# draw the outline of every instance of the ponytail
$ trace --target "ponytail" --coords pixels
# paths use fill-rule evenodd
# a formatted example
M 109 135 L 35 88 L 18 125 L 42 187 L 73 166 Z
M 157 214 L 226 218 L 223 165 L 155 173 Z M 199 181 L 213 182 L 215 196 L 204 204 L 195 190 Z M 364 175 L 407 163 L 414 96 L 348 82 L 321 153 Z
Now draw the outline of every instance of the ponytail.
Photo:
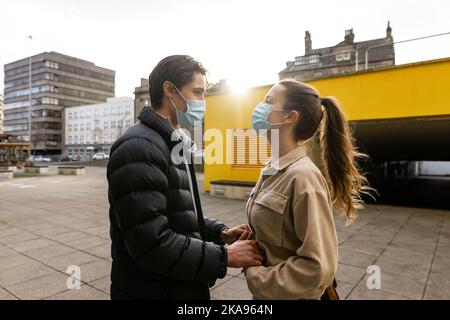
M 363 202 L 360 195 L 365 194 L 372 196 L 370 191 L 376 191 L 368 186 L 368 181 L 358 168 L 357 160 L 368 156 L 359 152 L 355 149 L 349 127 L 337 100 L 331 97 L 321 98 L 319 92 L 313 87 L 307 84 L 290 79 L 285 79 L 278 83 L 285 88 L 285 108 L 298 111 L 301 115 L 295 131 L 296 138 L 300 141 L 306 141 L 315 136 L 316 131 L 321 130 L 319 135 L 322 163 L 321 170 L 326 178 L 330 189 L 333 206 L 337 212 L 346 216 L 348 225 L 358 217 L 357 209 L 362 208 Z
M 366 194 L 370 195 L 369 191 L 374 189 L 368 187 L 368 182 L 364 175 L 360 172 L 356 160 L 362 158 L 367 158 L 367 155 L 358 152 L 355 148 L 348 124 L 337 100 L 333 97 L 326 97 L 319 100 L 324 109 L 324 118 L 321 125 L 320 142 L 325 170 L 325 174 L 330 185 L 333 205 L 339 213 L 346 215 L 348 224 L 352 223 L 358 216 L 357 209 L 363 208 L 363 202 L 361 198 L 361 194 Z

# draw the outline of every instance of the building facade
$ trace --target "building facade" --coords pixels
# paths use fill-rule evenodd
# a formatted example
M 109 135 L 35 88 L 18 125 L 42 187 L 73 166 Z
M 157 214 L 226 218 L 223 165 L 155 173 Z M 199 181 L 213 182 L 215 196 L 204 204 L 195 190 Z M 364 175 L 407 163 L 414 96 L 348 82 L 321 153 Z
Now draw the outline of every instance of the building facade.
M 103 152 L 108 154 L 112 145 L 123 132 L 134 123 L 134 112 L 133 99 L 128 97 L 120 97 L 118 98 L 108 98 L 107 102 L 98 104 L 94 104 L 65 108 L 64 114 L 65 124 L 65 141 L 63 150 L 63 154 L 71 156 L 77 160 L 87 160 L 96 152 Z
M 46 154 L 53 155 L 62 153 L 64 138 L 64 110 L 68 107 L 104 102 L 110 97 L 115 97 L 115 71 L 96 66 L 94 63 L 54 52 L 45 52 L 31 57 L 31 149 L 34 154 Z M 30 94 L 29 83 L 30 69 L 30 57 L 4 65 L 4 132 L 16 135 L 24 141 L 29 141 L 29 102 Z
M 137 117 L 143 108 L 144 106 L 148 106 L 150 105 L 149 84 L 148 79 L 144 78 L 141 78 L 141 82 L 139 87 L 135 87 L 134 96 L 135 96 L 134 101 L 134 114 L 135 118 L 134 121 L 137 122 Z
M 365 69 L 366 53 L 368 58 L 368 69 L 376 69 L 383 68 L 395 65 L 395 55 L 392 32 L 389 22 L 386 31 L 386 36 L 383 38 L 359 42 L 354 41 L 355 35 L 352 29 L 346 30 L 344 40 L 335 46 L 317 49 L 312 49 L 312 41 L 310 32 L 306 30 L 305 37 L 305 55 L 296 57 L 294 61 L 287 61 L 286 68 L 279 73 L 279 79 L 291 78 L 301 81 L 312 80 L 327 77 L 348 74 Z
M 3 96 L 4 95 L 0 94 L 0 134 L 4 133 L 3 132 L 3 120 L 4 116 L 3 111 Z

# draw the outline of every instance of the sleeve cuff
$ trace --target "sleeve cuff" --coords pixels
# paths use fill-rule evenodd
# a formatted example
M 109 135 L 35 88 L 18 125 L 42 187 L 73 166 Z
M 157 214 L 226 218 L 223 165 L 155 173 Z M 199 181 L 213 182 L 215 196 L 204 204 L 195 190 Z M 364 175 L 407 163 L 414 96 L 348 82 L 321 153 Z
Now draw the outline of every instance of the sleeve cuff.
M 220 246 L 221 250 L 221 255 L 218 278 L 221 279 L 225 277 L 227 273 L 227 261 L 228 259 L 227 250 L 224 246 Z

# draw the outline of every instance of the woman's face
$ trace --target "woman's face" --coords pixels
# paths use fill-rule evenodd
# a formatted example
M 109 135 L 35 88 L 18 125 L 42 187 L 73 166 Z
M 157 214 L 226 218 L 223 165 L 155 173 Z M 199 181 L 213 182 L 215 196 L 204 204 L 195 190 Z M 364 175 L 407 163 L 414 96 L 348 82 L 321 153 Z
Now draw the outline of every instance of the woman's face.
M 284 94 L 285 89 L 279 84 L 275 84 L 271 89 L 266 96 L 264 102 L 268 103 L 272 105 L 273 109 L 278 110 L 284 110 L 285 101 Z M 269 113 L 267 121 L 268 120 L 271 124 L 282 123 L 286 122 L 286 117 L 288 116 L 288 112 L 273 111 Z

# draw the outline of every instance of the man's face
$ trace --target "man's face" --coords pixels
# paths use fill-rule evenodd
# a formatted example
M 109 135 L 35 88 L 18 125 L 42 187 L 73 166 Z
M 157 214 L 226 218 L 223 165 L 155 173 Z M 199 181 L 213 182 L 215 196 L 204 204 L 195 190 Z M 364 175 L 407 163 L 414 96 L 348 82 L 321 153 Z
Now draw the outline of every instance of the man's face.
M 185 99 L 181 95 L 176 92 L 173 99 L 175 103 L 180 109 L 180 111 L 186 112 L 187 108 L 186 100 L 205 100 L 205 86 L 206 88 L 205 76 L 200 73 L 195 73 L 191 82 L 185 85 L 181 88 L 178 88 Z

